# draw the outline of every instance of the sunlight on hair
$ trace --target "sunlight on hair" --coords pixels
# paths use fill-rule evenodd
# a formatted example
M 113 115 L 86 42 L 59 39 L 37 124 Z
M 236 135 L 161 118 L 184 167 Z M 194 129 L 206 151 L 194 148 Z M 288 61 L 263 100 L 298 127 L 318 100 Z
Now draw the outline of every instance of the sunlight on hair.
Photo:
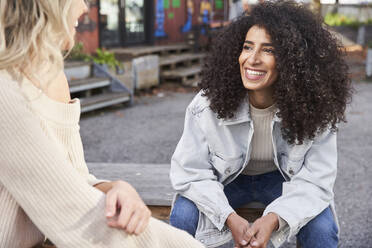
M 63 68 L 63 55 L 62 50 L 70 50 L 74 43 L 73 36 L 69 28 L 68 21 L 73 0 L 0 0 L 0 69 L 12 69 L 19 68 L 19 72 L 27 70 L 29 75 L 35 78 L 44 78 L 40 83 L 40 87 L 45 87 L 57 72 Z

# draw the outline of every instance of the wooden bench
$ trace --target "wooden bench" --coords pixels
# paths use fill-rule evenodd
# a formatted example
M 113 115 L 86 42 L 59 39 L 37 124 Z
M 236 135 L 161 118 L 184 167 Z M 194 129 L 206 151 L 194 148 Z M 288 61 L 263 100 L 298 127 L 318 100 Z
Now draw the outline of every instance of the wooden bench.
M 153 214 L 153 217 L 163 220 L 168 220 L 169 218 L 171 204 L 175 192 L 172 188 L 169 178 L 169 174 L 170 164 L 120 164 L 98 163 L 90 163 L 89 168 L 92 174 L 101 179 L 116 180 L 123 180 L 128 182 L 135 187 L 146 204 L 151 210 Z M 262 215 L 263 209 L 261 208 L 243 208 L 236 210 L 250 222 Z
M 117 180 L 123 180 L 128 182 L 135 187 L 148 207 L 150 208 L 154 217 L 165 221 L 169 220 L 171 205 L 175 191 L 172 188 L 169 178 L 170 164 L 123 164 L 101 163 L 89 163 L 88 165 L 90 172 L 100 179 Z M 258 218 L 261 217 L 264 209 L 256 204 L 248 204 L 247 207 L 240 208 L 236 210 L 238 214 L 246 219 L 251 223 Z M 300 247 L 297 241 L 297 247 Z
M 88 165 L 90 172 L 100 179 L 115 180 L 123 180 L 128 182 L 135 187 L 146 204 L 151 209 L 153 217 L 168 222 L 169 218 L 172 200 L 175 193 L 171 186 L 169 175 L 170 164 L 123 164 L 101 163 L 89 163 Z M 251 223 L 262 215 L 264 209 L 260 207 L 245 207 L 237 209 L 237 213 L 247 219 Z M 55 247 L 51 244 L 46 243 L 41 246 L 36 247 L 38 248 L 51 248 Z M 299 247 L 298 242 L 297 243 L 297 247 Z

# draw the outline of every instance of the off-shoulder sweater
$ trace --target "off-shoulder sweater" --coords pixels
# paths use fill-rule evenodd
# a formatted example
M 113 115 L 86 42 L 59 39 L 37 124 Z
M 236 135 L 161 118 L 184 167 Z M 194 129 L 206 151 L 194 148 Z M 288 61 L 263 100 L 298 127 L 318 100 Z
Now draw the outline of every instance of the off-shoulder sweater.
M 63 103 L 52 100 L 25 78 L 18 80 L 5 70 L 0 70 L 0 247 L 13 248 L 26 248 L 31 247 L 43 241 L 46 235 L 57 247 L 75 248 L 94 248 L 98 247 L 123 248 L 164 248 L 173 247 L 186 248 L 202 247 L 202 245 L 185 232 L 176 229 L 162 222 L 152 218 L 146 230 L 140 236 L 128 235 L 122 230 L 111 228 L 107 226 L 104 213 L 105 195 L 93 187 L 99 180 L 89 173 L 84 159 L 83 148 L 79 132 L 80 104 L 79 99 L 74 99 L 68 104 Z

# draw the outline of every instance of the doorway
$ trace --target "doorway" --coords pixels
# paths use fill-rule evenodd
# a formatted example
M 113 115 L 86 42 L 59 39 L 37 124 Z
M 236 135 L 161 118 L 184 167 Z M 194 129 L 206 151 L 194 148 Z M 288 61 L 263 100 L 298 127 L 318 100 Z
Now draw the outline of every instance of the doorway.
M 153 36 L 154 15 L 153 6 L 154 8 L 153 1 L 145 0 L 100 0 L 99 7 L 100 47 L 114 47 L 138 45 L 152 44 L 154 39 Z

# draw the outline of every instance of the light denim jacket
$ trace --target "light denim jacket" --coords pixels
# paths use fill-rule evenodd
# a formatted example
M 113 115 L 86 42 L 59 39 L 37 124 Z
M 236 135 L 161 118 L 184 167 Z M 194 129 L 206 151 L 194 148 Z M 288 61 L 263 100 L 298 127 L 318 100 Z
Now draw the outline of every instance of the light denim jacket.
M 177 193 L 193 201 L 200 211 L 199 221 L 195 237 L 208 247 L 216 247 L 231 240 L 232 236 L 225 224 L 226 219 L 233 211 L 223 191 L 224 187 L 238 176 L 250 160 L 251 142 L 254 130 L 249 113 L 249 104 L 248 100 L 241 104 L 234 118 L 221 120 L 217 118 L 215 113 L 209 108 L 210 102 L 199 92 L 187 108 L 183 134 L 178 144 L 171 161 L 170 179 L 173 187 Z M 283 242 L 297 234 L 300 229 L 330 205 L 338 227 L 333 201 L 334 197 L 333 188 L 337 172 L 337 156 L 336 133 L 329 130 L 319 135 L 312 141 L 305 142 L 301 145 L 290 145 L 282 138 L 281 127 L 281 120 L 275 114 L 271 127 L 274 151 L 273 160 L 285 179 L 282 195 L 267 206 L 263 214 L 274 212 L 287 222 L 283 229 L 272 234 L 271 241 L 275 247 L 279 247 Z

